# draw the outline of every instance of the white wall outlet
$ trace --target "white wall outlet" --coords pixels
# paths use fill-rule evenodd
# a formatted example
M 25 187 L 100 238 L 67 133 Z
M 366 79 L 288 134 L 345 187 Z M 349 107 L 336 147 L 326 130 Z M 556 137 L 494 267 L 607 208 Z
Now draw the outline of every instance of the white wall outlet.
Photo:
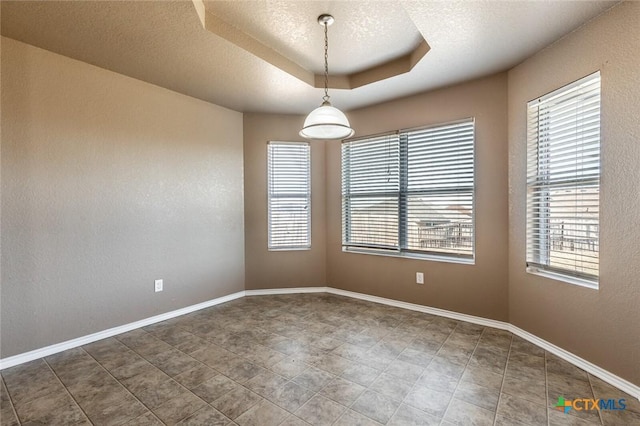
M 163 281 L 162 279 L 158 279 L 156 280 L 155 281 L 155 292 L 159 292 L 163 291 Z
M 416 272 L 416 283 L 419 284 L 424 284 L 424 274 L 421 272 Z

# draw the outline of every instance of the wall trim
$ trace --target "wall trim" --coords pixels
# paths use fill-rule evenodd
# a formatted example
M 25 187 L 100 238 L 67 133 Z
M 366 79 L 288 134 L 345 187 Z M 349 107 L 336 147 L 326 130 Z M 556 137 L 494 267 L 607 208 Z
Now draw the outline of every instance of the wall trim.
M 81 337 L 48 346 L 6 358 L 0 359 L 0 370 L 8 368 L 70 349 L 85 345 L 100 340 L 120 334 L 149 325 L 193 312 L 199 310 L 244 297 L 245 291 L 238 292 L 207 301 L 137 321 L 119 326 Z
M 635 397 L 640 401 L 640 387 L 570 352 L 516 326 L 510 323 L 509 331 L 518 336 L 536 345 L 597 377 L 615 387 Z
M 328 287 L 298 287 L 296 288 L 287 288 L 271 289 L 267 289 L 245 290 L 245 295 L 248 296 L 273 295 L 291 294 L 308 293 L 317 293 L 330 292 Z
M 510 323 L 407 302 L 370 295 L 329 287 L 300 287 L 291 288 L 246 290 L 141 320 L 35 350 L 0 360 L 0 370 L 54 354 L 62 351 L 80 346 L 152 324 L 213 306 L 247 296 L 275 295 L 305 293 L 328 293 L 411 310 L 509 331 L 518 336 L 540 347 L 640 400 L 640 387 L 574 354 L 551 343 Z
M 508 330 L 510 324 L 501 321 L 460 313 L 432 307 L 375 296 L 338 289 L 329 287 L 327 291 L 329 293 L 387 305 L 449 318 L 504 330 Z

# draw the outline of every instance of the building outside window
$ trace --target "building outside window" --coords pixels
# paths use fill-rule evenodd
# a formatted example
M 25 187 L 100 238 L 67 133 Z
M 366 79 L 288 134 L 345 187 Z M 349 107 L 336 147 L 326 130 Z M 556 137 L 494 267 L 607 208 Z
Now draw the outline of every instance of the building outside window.
M 292 250 L 309 249 L 311 245 L 311 197 L 310 174 L 310 147 L 308 142 L 268 142 L 268 250 Z
M 527 270 L 577 284 L 593 287 L 597 287 L 599 274 L 599 201 L 601 165 L 600 156 L 600 73 L 597 72 L 528 103 L 527 198 Z
M 468 119 L 456 122 L 343 141 L 342 149 L 343 250 L 426 258 L 430 257 L 464 261 L 474 261 L 474 119 Z

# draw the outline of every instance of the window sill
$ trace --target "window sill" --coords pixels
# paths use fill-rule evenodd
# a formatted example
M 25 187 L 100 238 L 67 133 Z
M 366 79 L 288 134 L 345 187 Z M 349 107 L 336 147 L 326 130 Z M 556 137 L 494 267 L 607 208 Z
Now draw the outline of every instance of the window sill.
M 541 276 L 550 279 L 595 290 L 598 290 L 599 288 L 598 282 L 591 281 L 591 280 L 574 277 L 555 272 L 544 270 L 536 267 L 528 266 L 526 268 L 526 272 L 535 275 Z
M 393 252 L 382 250 L 359 248 L 353 248 L 343 247 L 342 251 L 346 253 L 362 254 L 369 255 L 400 258 L 419 260 L 425 260 L 439 262 L 460 264 L 469 265 L 475 265 L 475 259 L 469 259 L 454 257 L 415 253 L 411 252 Z
M 268 248 L 268 251 L 273 252 L 278 252 L 297 251 L 307 251 L 311 250 L 311 247 L 285 247 L 283 248 Z

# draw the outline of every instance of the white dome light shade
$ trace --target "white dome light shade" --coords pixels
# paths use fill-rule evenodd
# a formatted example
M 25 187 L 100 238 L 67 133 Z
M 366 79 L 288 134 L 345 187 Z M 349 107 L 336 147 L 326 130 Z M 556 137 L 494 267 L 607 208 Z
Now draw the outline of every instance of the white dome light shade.
M 329 140 L 344 139 L 353 136 L 355 132 L 350 126 L 348 119 L 340 110 L 332 106 L 329 102 L 325 102 L 323 105 L 313 110 L 307 117 L 304 123 L 303 129 L 298 133 L 303 137 L 308 139 L 325 140 Z
M 318 17 L 318 23 L 324 27 L 324 63 L 325 67 L 324 71 L 324 91 L 323 102 L 321 106 L 315 109 L 306 117 L 303 128 L 299 133 L 302 137 L 309 139 L 322 140 L 329 140 L 344 139 L 353 136 L 355 132 L 350 126 L 348 119 L 340 110 L 332 106 L 329 101 L 328 86 L 329 75 L 328 68 L 328 26 L 334 22 L 334 18 L 331 15 L 323 14 Z

